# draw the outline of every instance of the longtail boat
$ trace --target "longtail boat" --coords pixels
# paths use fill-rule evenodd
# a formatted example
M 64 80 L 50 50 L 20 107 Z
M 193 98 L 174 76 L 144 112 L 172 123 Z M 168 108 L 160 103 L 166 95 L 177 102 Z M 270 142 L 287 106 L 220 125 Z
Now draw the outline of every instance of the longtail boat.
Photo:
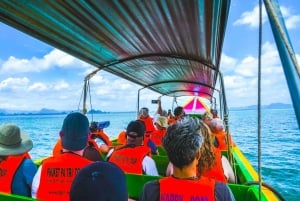
M 176 98 L 181 96 L 202 97 L 213 103 L 217 93 L 219 98 L 221 115 L 226 125 L 226 132 L 230 133 L 228 125 L 229 115 L 223 77 L 220 67 L 221 55 L 231 0 L 184 0 L 114 1 L 110 0 L 92 1 L 59 1 L 19 0 L 0 0 L 0 21 L 57 48 L 94 66 L 96 70 L 86 78 L 86 82 L 94 74 L 102 70 L 108 72 L 165 96 Z M 260 172 L 256 170 L 241 151 L 238 145 L 229 147 L 222 153 L 229 158 L 236 175 L 237 182 L 228 184 L 233 193 L 236 200 L 261 200 L 268 201 L 285 200 L 278 191 L 262 181 Z M 282 62 L 298 123 L 300 126 L 300 89 L 299 68 L 291 45 L 288 36 L 277 0 L 263 0 L 264 5 L 268 14 L 274 36 Z M 145 182 L 160 178 L 151 176 L 142 175 L 126 174 L 129 197 L 137 199 Z M 154 156 L 159 171 L 162 176 L 168 161 L 167 156 Z M 33 199 L 15 195 L 0 193 L 0 200 L 10 201 L 33 200 Z M 35 161 L 38 166 L 43 160 Z

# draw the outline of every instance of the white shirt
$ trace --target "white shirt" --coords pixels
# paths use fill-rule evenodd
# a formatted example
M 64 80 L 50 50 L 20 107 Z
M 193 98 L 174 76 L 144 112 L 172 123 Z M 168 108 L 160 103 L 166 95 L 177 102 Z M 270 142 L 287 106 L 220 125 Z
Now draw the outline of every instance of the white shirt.
M 39 186 L 41 174 L 41 170 L 42 166 L 41 164 L 37 171 L 34 177 L 32 182 L 31 193 L 32 198 L 36 198 L 37 191 Z
M 225 156 L 222 156 L 221 161 L 222 159 L 222 165 L 225 177 L 227 178 L 228 182 L 235 183 L 235 176 L 232 168 L 228 160 Z

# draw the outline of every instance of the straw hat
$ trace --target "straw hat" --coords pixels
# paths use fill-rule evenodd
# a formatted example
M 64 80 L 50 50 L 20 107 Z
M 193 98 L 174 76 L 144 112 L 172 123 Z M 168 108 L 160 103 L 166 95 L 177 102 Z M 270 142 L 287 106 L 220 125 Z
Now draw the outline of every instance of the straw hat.
M 0 155 L 4 156 L 13 155 L 18 155 L 27 152 L 32 149 L 33 145 L 32 141 L 25 133 L 21 132 L 19 127 L 15 125 L 11 124 L 4 124 L 0 126 Z
M 159 125 L 164 128 L 167 128 L 168 124 L 168 120 L 167 117 L 163 116 L 160 116 L 156 119 L 155 123 Z

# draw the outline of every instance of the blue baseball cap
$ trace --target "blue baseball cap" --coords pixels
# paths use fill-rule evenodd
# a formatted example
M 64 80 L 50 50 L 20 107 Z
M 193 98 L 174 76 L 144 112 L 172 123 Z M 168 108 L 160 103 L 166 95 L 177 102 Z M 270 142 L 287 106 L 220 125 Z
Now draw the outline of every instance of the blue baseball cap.
M 110 126 L 110 121 L 100 121 L 102 122 L 98 122 L 98 129 L 102 129 L 106 128 Z

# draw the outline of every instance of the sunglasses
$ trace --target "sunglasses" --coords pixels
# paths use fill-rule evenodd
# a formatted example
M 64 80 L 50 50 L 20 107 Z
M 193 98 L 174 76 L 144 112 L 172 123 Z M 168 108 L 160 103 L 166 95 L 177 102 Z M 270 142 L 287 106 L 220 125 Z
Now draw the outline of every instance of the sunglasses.
M 133 139 L 135 139 L 139 137 L 143 137 L 142 136 L 138 136 L 138 134 L 137 133 L 133 134 L 132 135 L 132 131 L 131 133 L 127 133 L 127 136 Z

